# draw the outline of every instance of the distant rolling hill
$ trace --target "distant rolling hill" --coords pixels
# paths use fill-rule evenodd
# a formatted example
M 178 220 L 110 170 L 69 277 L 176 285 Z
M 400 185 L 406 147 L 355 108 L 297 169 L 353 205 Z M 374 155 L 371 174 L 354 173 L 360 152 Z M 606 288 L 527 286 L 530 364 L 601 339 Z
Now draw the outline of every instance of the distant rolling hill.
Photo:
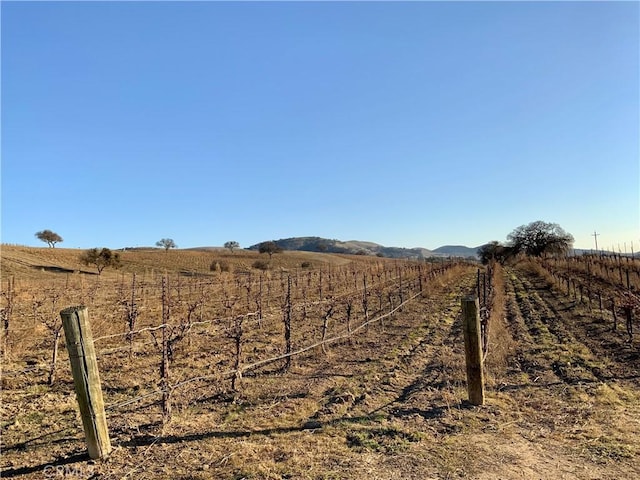
M 460 246 L 444 246 L 432 251 L 425 248 L 418 247 L 414 248 L 388 247 L 371 242 L 354 240 L 346 241 L 316 237 L 293 237 L 284 239 L 274 240 L 277 245 L 284 250 L 294 250 L 316 252 L 337 253 L 382 256 L 389 258 L 405 258 L 416 259 L 453 256 L 475 257 L 477 249 Z M 257 250 L 260 244 L 255 244 L 247 249 L 251 250 Z
M 433 250 L 434 253 L 436 253 L 447 256 L 466 257 L 477 257 L 477 253 L 480 247 L 471 248 L 469 247 L 458 245 L 446 245 Z

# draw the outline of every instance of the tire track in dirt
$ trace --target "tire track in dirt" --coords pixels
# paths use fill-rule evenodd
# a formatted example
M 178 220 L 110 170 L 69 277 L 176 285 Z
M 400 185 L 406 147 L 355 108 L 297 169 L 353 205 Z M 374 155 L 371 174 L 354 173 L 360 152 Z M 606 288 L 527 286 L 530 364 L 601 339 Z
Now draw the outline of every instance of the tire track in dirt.
M 446 281 L 420 301 L 409 305 L 402 311 L 402 316 L 419 317 L 419 325 L 396 335 L 405 336 L 400 343 L 377 360 L 363 361 L 351 367 L 351 381 L 345 380 L 341 388 L 331 388 L 326 391 L 324 402 L 310 420 L 326 421 L 338 414 L 344 418 L 357 418 L 383 416 L 404 416 L 412 414 L 419 414 L 426 418 L 437 416 L 443 402 L 436 399 L 437 406 L 425 410 L 425 406 L 434 404 L 434 393 L 460 383 L 465 368 L 460 369 L 459 362 L 449 362 L 453 357 L 464 360 L 464 348 L 460 320 L 460 298 L 473 289 L 476 271 L 467 271 Z
M 519 304 L 529 311 L 529 321 L 538 339 L 543 345 L 547 345 L 555 339 L 555 352 L 558 356 L 552 367 L 559 377 L 568 383 L 579 381 L 602 381 L 616 379 L 638 379 L 638 371 L 640 355 L 634 345 L 614 345 L 600 337 L 588 334 L 591 328 L 588 316 L 564 305 L 539 277 L 527 271 L 518 270 L 513 278 Z M 549 338 L 545 337 L 547 331 Z
M 460 298 L 473 290 L 476 274 L 472 271 L 451 280 L 436 293 L 429 295 L 425 302 L 417 306 L 419 310 L 416 314 L 425 317 L 420 328 L 414 331 L 415 337 L 399 354 L 392 352 L 383 359 L 383 369 L 387 372 L 373 393 L 374 399 L 369 406 L 378 405 L 373 411 L 377 413 L 389 412 L 390 417 L 402 418 L 419 416 L 426 420 L 438 418 L 454 403 L 452 391 L 464 384 L 464 346 L 462 339 Z M 439 423 L 438 430 L 448 430 L 447 421 Z
M 372 443 L 374 449 L 400 444 L 399 438 L 409 438 L 408 442 L 418 442 L 414 453 L 428 451 L 429 464 L 439 472 L 438 478 L 568 478 L 576 479 L 625 478 L 633 468 L 636 408 L 633 403 L 638 391 L 607 380 L 615 370 L 616 363 L 602 357 L 575 333 L 573 311 L 559 311 L 547 294 L 544 284 L 528 272 L 517 268 L 506 271 L 508 334 L 517 342 L 516 356 L 509 361 L 511 368 L 496 388 L 487 387 L 487 404 L 481 408 L 469 408 L 466 403 L 464 355 L 460 316 L 460 297 L 473 289 L 475 272 L 453 278 L 427 298 L 408 307 L 403 315 L 420 317 L 419 321 L 402 323 L 402 327 L 414 326 L 401 331 L 396 322 L 394 335 L 407 335 L 406 339 L 387 351 L 378 360 L 362 359 L 351 371 L 353 377 L 344 380 L 341 388 L 330 390 L 324 396 L 325 404 L 318 403 L 317 426 L 327 426 L 329 435 L 346 436 L 347 445 Z M 385 452 L 387 456 L 379 461 L 407 474 L 406 466 Z
M 569 309 L 549 286 L 548 282 L 523 264 L 506 269 L 507 313 L 510 334 L 518 341 L 517 354 L 504 384 L 495 393 L 496 399 L 508 405 L 507 415 L 512 417 L 513 433 L 534 445 L 540 445 L 541 451 L 561 464 L 568 459 L 580 458 L 585 470 L 573 478 L 629 478 L 628 472 L 635 469 L 632 459 L 638 454 L 637 441 L 640 426 L 637 421 L 639 391 L 638 384 L 619 378 L 620 364 L 603 352 L 602 346 L 585 334 L 581 316 L 572 305 Z
M 527 348 L 523 350 L 519 359 L 521 368 L 528 374 L 552 383 L 559 381 L 569 384 L 599 381 L 606 377 L 611 366 L 606 358 L 600 358 L 586 345 L 577 339 L 567 328 L 568 321 L 562 313 L 552 309 L 545 299 L 540 296 L 540 289 L 522 270 L 510 270 L 509 281 L 515 297 L 516 311 L 527 329 L 531 342 L 526 342 Z
M 432 391 L 442 389 L 455 382 L 457 375 L 453 372 L 452 363 L 445 361 L 455 355 L 460 358 L 464 358 L 464 345 L 462 341 L 461 314 L 460 298 L 472 291 L 475 279 L 475 271 L 456 280 L 455 284 L 448 285 L 447 294 L 431 299 L 428 312 L 430 319 L 425 330 L 421 334 L 420 341 L 401 357 L 403 361 L 399 363 L 390 358 L 392 371 L 396 371 L 408 375 L 411 381 L 405 384 L 393 402 L 402 405 L 410 404 L 412 399 L 425 391 Z M 391 411 L 399 412 L 397 408 Z
M 568 299 L 545 286 L 544 280 L 534 274 L 525 272 L 529 280 L 554 315 L 558 317 L 563 317 L 565 321 L 562 326 L 565 330 L 570 332 L 573 337 L 585 345 L 600 359 L 608 359 L 608 370 L 601 372 L 600 377 L 606 379 L 623 379 L 640 381 L 640 342 L 636 335 L 635 341 L 629 342 L 627 335 L 623 332 L 623 328 L 616 332 L 613 331 L 611 313 L 605 311 L 601 312 L 599 308 L 586 307 L 578 301 Z M 622 323 L 622 319 L 617 320 Z

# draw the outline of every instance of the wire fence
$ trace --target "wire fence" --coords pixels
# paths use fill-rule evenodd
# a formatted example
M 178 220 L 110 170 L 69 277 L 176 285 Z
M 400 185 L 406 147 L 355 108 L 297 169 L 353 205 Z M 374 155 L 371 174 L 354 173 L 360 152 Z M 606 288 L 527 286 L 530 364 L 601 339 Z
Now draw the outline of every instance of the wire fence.
M 420 295 L 429 284 L 459 265 L 456 261 L 433 265 L 398 262 L 363 269 L 335 269 L 329 272 L 299 272 L 286 274 L 220 277 L 218 281 L 164 276 L 154 282 L 142 281 L 134 275 L 127 279 L 123 275 L 116 285 L 99 282 L 83 287 L 86 295 L 93 294 L 92 322 L 98 335 L 93 339 L 98 359 L 104 361 L 115 355 L 129 355 L 124 368 L 130 372 L 142 367 L 151 383 L 139 385 L 140 394 L 130 398 L 114 398 L 106 409 L 112 411 L 150 400 L 153 406 L 161 396 L 162 403 L 170 402 L 173 394 L 189 384 L 222 382 L 241 379 L 246 373 L 299 356 L 332 343 L 349 340 L 376 323 L 383 323 Z M 6 328 L 4 338 L 18 337 L 21 330 L 42 350 L 57 327 L 53 313 L 75 292 L 71 284 L 66 295 L 53 288 L 42 290 L 40 294 L 10 285 L 11 321 L 20 315 L 27 326 Z M 179 367 L 177 378 L 169 382 L 167 372 L 159 371 L 158 364 L 174 367 L 181 358 L 177 352 L 179 348 L 211 357 L 209 371 L 184 378 L 184 369 Z M 47 372 L 55 372 L 55 363 L 40 362 L 36 365 L 3 372 L 5 376 L 33 375 L 35 379 Z M 285 315 L 293 316 L 292 344 L 282 351 Z M 110 361 L 104 373 L 111 384 L 121 375 L 114 369 L 122 357 Z M 256 352 L 244 353 L 241 349 L 249 341 L 265 358 L 256 358 Z M 117 387 L 116 397 L 128 388 Z M 190 350 L 183 345 L 193 342 Z M 236 352 L 230 347 L 239 345 Z
M 349 338 L 371 325 L 379 322 L 399 311 L 405 306 L 422 294 L 419 292 L 414 294 L 402 303 L 398 305 L 392 310 L 362 323 L 349 332 L 344 330 L 329 338 L 299 348 L 294 351 L 282 354 L 243 365 L 239 368 L 227 370 L 219 373 L 195 376 L 171 385 L 169 389 L 160 389 L 119 402 L 107 405 L 106 410 L 111 411 L 150 398 L 160 396 L 167 393 L 172 393 L 176 390 L 192 383 L 213 380 L 219 381 L 235 376 L 241 376 L 246 372 L 293 357 L 298 356 L 309 351 L 325 345 Z
M 619 322 L 624 324 L 629 343 L 633 341 L 634 333 L 634 321 L 640 307 L 640 263 L 637 259 L 618 255 L 584 255 L 579 257 L 557 258 L 543 258 L 536 260 L 536 265 L 546 274 L 557 289 L 580 304 L 585 304 L 590 311 L 596 309 L 600 312 L 601 320 L 605 320 L 605 313 L 609 312 L 612 322 L 612 330 L 617 331 Z

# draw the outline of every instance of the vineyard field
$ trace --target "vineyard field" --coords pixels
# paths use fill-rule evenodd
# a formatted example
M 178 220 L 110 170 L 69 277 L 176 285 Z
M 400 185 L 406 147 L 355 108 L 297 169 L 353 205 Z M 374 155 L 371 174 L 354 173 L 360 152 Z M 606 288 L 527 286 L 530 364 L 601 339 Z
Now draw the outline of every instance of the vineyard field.
M 356 256 L 285 252 L 274 256 L 267 270 L 251 267 L 258 260 L 266 260 L 256 252 L 195 251 L 122 252 L 122 268 L 97 275 L 78 261 L 74 250 L 3 246 L 2 265 L 3 351 L 2 379 L 2 476 L 7 478 L 266 479 L 464 479 L 523 478 L 612 479 L 640 476 L 640 334 L 629 336 L 622 323 L 613 331 L 613 312 L 568 290 L 562 276 L 571 273 L 559 263 L 526 260 L 493 270 L 491 297 L 493 302 L 486 360 L 486 405 L 479 407 L 468 405 L 461 320 L 461 299 L 476 290 L 480 264 L 448 260 L 434 263 Z M 105 461 L 88 460 L 59 314 L 65 306 L 86 304 L 92 325 L 113 452 Z M 637 292 L 631 267 L 630 282 L 605 284 L 606 274 L 595 281 L 605 297 L 616 296 L 620 307 Z

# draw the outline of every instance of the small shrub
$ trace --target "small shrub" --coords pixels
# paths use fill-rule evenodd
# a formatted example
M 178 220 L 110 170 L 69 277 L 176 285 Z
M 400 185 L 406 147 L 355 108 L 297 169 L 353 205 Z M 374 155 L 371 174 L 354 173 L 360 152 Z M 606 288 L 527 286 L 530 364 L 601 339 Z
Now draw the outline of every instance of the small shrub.
M 229 263 L 230 262 L 222 261 L 213 261 L 210 266 L 210 270 L 212 271 L 221 272 L 229 272 L 231 271 L 231 267 Z
M 270 265 L 269 262 L 261 260 L 257 260 L 253 262 L 252 267 L 261 270 L 266 270 L 270 269 Z
M 311 262 L 307 261 L 305 261 L 301 263 L 301 268 L 311 268 L 312 266 Z

